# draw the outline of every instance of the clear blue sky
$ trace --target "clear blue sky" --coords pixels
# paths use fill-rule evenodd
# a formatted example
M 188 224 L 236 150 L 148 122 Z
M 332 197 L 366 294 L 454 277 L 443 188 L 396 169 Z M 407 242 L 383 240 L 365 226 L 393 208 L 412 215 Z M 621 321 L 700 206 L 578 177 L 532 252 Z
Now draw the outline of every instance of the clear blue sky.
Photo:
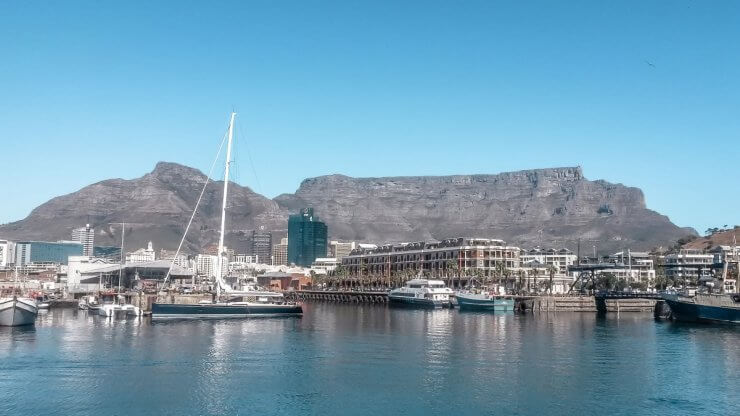
M 0 223 L 21 219 L 41 202 L 111 177 L 134 178 L 149 172 L 158 160 L 167 160 L 207 170 L 232 106 L 239 112 L 239 125 L 255 164 L 256 179 L 246 157 L 239 158 L 236 180 L 268 196 L 294 191 L 303 178 L 336 172 L 354 176 L 429 175 L 496 172 L 544 167 L 581 165 L 588 179 L 603 179 L 643 188 L 649 207 L 669 216 L 678 225 L 698 228 L 740 223 L 740 1 L 530 2 L 454 1 L 304 1 L 168 2 L 7 1 L 0 3 L 0 164 L 3 173 Z

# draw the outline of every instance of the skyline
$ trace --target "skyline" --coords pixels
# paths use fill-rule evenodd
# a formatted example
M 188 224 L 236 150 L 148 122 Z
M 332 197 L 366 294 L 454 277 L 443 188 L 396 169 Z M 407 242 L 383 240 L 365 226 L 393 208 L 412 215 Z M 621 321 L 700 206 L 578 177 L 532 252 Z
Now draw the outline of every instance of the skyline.
M 64 4 L 5 4 L 0 7 L 0 55 L 8 65 L 0 66 L 0 138 L 7 188 L 0 214 L 0 224 L 20 220 L 41 203 L 106 178 L 136 178 L 152 170 L 157 161 L 175 162 L 207 171 L 231 109 L 238 111 L 237 134 L 243 139 L 236 149 L 235 181 L 269 197 L 294 192 L 304 178 L 336 173 L 357 177 L 480 174 L 564 166 L 582 166 L 585 177 L 642 188 L 648 207 L 702 233 L 707 228 L 739 224 L 740 195 L 732 190 L 740 153 L 740 124 L 732 110 L 740 107 L 739 52 L 732 42 L 740 36 L 736 21 L 740 6 L 732 2 L 713 3 L 671 2 L 567 5 L 472 2 L 454 7 L 443 2 L 350 4 L 339 2 L 266 4 L 260 2 L 172 7 L 166 4 L 128 3 L 96 8 L 95 3 L 78 2 L 74 7 Z

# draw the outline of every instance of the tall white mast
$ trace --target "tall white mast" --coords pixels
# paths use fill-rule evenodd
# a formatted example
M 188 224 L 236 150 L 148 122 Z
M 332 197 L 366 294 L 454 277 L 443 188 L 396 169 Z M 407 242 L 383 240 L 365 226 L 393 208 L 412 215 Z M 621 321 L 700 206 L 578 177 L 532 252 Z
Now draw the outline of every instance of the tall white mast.
M 224 184 L 222 205 L 221 222 L 219 239 L 218 254 L 217 269 L 216 273 L 217 279 L 217 300 L 221 295 L 221 291 L 223 282 L 222 269 L 224 249 L 225 220 L 230 167 L 231 159 L 231 152 L 233 136 L 233 129 L 236 112 L 231 113 L 228 135 L 227 151 L 225 165 Z

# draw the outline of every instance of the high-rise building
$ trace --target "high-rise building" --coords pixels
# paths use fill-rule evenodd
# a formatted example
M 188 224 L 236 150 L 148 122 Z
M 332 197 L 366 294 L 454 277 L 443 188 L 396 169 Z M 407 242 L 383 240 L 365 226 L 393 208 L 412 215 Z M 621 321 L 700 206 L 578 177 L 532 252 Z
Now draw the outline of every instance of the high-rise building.
M 280 243 L 273 246 L 272 251 L 272 265 L 288 265 L 287 257 L 288 258 L 287 254 L 288 250 L 288 238 L 282 238 Z
M 83 246 L 83 256 L 93 256 L 94 246 L 94 228 L 90 227 L 90 223 L 85 225 L 87 226 L 73 229 L 72 234 L 72 241 L 80 242 Z
M 262 264 L 271 264 L 272 239 L 271 232 L 264 232 L 264 226 L 260 226 L 260 230 L 254 230 L 252 233 L 252 255 L 256 257 L 256 262 Z
M 320 221 L 319 218 L 314 216 L 312 208 L 303 208 L 300 213 L 289 217 L 288 230 L 288 263 L 309 268 L 317 257 L 326 257 L 327 247 L 327 228 L 326 224 Z

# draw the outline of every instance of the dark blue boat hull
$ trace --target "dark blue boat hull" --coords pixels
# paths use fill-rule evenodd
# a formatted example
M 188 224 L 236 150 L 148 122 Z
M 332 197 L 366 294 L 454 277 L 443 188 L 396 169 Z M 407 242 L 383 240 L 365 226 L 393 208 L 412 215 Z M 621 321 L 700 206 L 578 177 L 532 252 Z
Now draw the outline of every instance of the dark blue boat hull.
M 740 309 L 705 305 L 698 304 L 669 299 L 665 299 L 669 306 L 673 316 L 676 320 L 688 322 L 710 322 L 714 323 L 719 322 L 736 324 L 740 324 Z
M 259 317 L 282 316 L 298 316 L 302 315 L 302 305 L 290 305 L 286 304 L 282 305 L 269 304 L 261 305 L 230 305 L 208 304 L 170 304 L 154 303 L 152 306 L 152 318 L 158 319 L 173 318 L 184 318 L 213 319 Z
M 421 308 L 432 309 L 441 308 L 446 306 L 450 303 L 444 301 L 421 298 L 410 297 L 396 296 L 389 296 L 389 302 L 391 305 L 415 308 Z

